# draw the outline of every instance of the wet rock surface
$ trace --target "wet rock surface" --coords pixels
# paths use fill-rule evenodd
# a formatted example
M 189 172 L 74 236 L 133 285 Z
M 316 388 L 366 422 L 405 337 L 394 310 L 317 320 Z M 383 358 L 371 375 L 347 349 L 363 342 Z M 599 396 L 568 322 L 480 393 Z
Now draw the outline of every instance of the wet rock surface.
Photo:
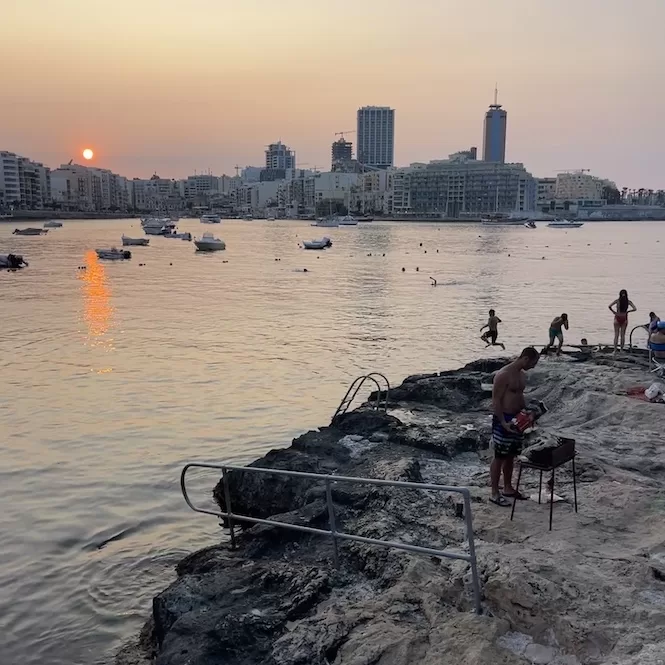
M 126 646 L 117 657 L 117 665 L 306 665 L 520 664 L 569 665 L 655 665 L 665 661 L 665 443 L 662 432 L 665 406 L 628 398 L 626 389 L 652 381 L 641 358 L 613 360 L 605 355 L 582 362 L 547 357 L 529 374 L 527 399 L 542 399 L 551 410 L 539 420 L 539 434 L 576 438 L 579 513 L 572 510 L 572 471 L 567 465 L 557 470 L 555 491 L 565 499 L 554 506 L 554 530 L 547 531 L 549 505 L 521 501 L 511 523 L 510 510 L 489 504 L 490 393 L 484 388 L 505 361 L 480 360 L 457 371 L 413 376 L 390 392 L 387 415 L 362 407 L 318 431 L 306 432 L 287 449 L 273 450 L 251 466 L 318 473 L 464 486 L 470 489 L 484 614 L 474 614 L 468 564 L 463 561 L 428 557 L 353 541 L 339 541 L 339 568 L 334 568 L 331 538 L 265 525 L 236 526 L 237 550 L 231 549 L 226 535 L 219 544 L 189 555 L 177 567 L 178 579 L 154 600 L 152 617 L 137 642 Z M 468 549 L 459 494 L 337 482 L 331 484 L 337 530 L 361 536 L 461 551 Z M 325 481 L 230 471 L 228 480 L 235 513 L 324 529 L 329 528 Z M 538 474 L 523 473 L 523 492 L 538 492 Z M 213 490 L 216 502 L 226 507 L 221 483 Z

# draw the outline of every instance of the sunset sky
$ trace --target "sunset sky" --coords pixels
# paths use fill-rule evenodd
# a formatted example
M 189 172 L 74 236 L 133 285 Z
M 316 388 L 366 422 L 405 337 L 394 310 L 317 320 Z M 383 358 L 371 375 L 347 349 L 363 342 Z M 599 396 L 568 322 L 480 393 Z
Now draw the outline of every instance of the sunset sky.
M 396 109 L 396 164 L 440 158 L 482 142 L 482 118 L 498 80 L 500 101 L 508 113 L 507 160 L 523 162 L 535 176 L 554 175 L 557 170 L 587 168 L 624 186 L 665 187 L 665 87 L 662 80 L 665 69 L 665 0 L 285 0 L 112 0 L 3 0 L 0 22 L 0 52 L 3 64 L 0 98 L 0 146 L 54 166 L 80 156 L 84 146 L 96 151 L 92 163 L 131 177 L 148 177 L 155 171 L 164 177 L 181 177 L 210 168 L 215 174 L 234 174 L 234 165 L 262 165 L 264 144 L 280 139 L 296 150 L 299 164 L 329 168 L 331 143 L 337 131 L 354 129 L 359 105 L 389 105 Z

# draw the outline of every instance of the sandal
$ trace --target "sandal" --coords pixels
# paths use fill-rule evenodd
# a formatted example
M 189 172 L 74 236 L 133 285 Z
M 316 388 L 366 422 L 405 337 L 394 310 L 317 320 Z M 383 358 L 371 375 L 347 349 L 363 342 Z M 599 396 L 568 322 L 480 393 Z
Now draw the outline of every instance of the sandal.
M 524 495 L 521 492 L 517 491 L 509 494 L 504 492 L 502 493 L 504 497 L 509 498 L 520 500 L 528 500 L 529 498 L 528 496 Z
M 501 507 L 511 507 L 511 503 L 502 495 L 500 495 L 496 498 L 492 497 L 490 497 L 489 501 Z

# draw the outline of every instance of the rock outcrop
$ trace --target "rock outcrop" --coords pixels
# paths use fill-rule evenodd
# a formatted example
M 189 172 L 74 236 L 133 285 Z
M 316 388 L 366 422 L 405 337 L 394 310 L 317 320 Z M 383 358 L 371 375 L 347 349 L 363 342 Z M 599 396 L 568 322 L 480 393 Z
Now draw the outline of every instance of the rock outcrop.
M 628 388 L 651 382 L 642 359 L 617 360 L 601 355 L 585 362 L 547 357 L 529 376 L 529 398 L 543 400 L 551 410 L 538 422 L 542 431 L 576 438 L 579 513 L 573 512 L 571 468 L 557 470 L 555 491 L 565 499 L 554 507 L 554 530 L 548 532 L 548 505 L 523 500 L 510 522 L 510 511 L 487 502 L 490 428 L 488 382 L 505 361 L 478 361 L 456 371 L 410 377 L 390 393 L 388 414 L 378 413 L 366 406 L 337 419 L 331 426 L 299 436 L 288 449 L 274 450 L 251 466 L 331 474 L 466 486 L 471 489 L 475 539 L 482 589 L 483 616 L 473 612 L 468 564 L 349 541 L 339 541 L 340 568 L 333 567 L 331 538 L 265 525 L 236 526 L 237 550 L 232 550 L 225 534 L 220 543 L 187 557 L 177 566 L 178 579 L 154 600 L 152 617 L 136 644 L 127 646 L 118 656 L 117 665 L 370 665 L 463 664 L 641 665 L 665 663 L 665 475 L 664 406 L 628 397 Z M 337 528 L 347 533 L 426 546 L 465 550 L 465 525 L 457 494 L 334 482 L 332 490 Z M 229 481 L 234 513 L 328 529 L 325 482 L 231 471 Z M 523 492 L 537 492 L 538 475 L 524 472 Z M 215 501 L 225 509 L 222 484 L 214 488 Z

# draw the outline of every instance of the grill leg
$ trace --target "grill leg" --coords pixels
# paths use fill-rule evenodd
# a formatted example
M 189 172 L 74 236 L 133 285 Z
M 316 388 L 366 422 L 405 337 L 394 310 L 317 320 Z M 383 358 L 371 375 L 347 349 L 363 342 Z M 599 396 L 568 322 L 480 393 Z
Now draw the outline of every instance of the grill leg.
M 514 514 L 516 505 L 518 501 L 517 497 L 519 493 L 520 482 L 521 478 L 522 470 L 522 466 L 520 462 L 520 467 L 519 469 L 517 481 L 515 489 L 515 496 L 513 500 L 513 503 L 511 511 L 511 515 L 510 519 L 512 522 Z
M 552 469 L 551 484 L 550 508 L 549 526 L 549 530 L 552 531 L 553 508 L 554 486 L 555 469 Z
M 576 485 L 576 476 L 575 463 L 575 459 L 573 456 L 572 461 L 573 484 L 574 490 L 574 505 L 575 511 L 577 514 L 578 510 L 577 494 Z
M 541 469 L 539 479 L 539 486 L 538 503 L 541 504 L 542 483 L 542 479 L 543 473 Z

